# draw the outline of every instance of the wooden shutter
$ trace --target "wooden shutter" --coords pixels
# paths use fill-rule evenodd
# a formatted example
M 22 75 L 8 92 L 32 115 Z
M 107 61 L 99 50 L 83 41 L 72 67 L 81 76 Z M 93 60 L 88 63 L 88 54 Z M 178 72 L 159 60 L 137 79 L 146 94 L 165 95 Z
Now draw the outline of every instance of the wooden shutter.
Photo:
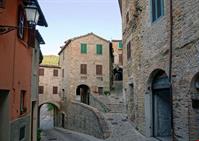
M 62 76 L 64 79 L 64 69 L 62 69 Z
M 122 49 L 122 42 L 120 42 L 122 41 L 118 42 L 118 48 L 121 49 Z
M 59 70 L 55 69 L 53 71 L 53 76 L 58 76 L 58 71 Z
M 39 74 L 40 76 L 44 76 L 44 69 L 42 68 L 39 69 Z
M 119 64 L 123 65 L 123 55 L 121 54 L 119 54 Z
M 96 54 L 102 54 L 102 45 L 101 44 L 97 44 L 96 47 Z
M 0 8 L 3 8 L 5 5 L 4 6 L 5 0 L 0 0 Z
M 128 61 L 131 57 L 131 42 L 128 42 L 127 47 L 127 59 Z
M 87 44 L 81 44 L 81 53 L 82 53 L 86 54 L 87 52 Z
M 44 86 L 39 86 L 38 91 L 39 94 L 43 94 L 44 92 Z
M 58 92 L 58 87 L 54 86 L 53 87 L 53 94 L 57 94 Z
M 102 65 L 96 65 L 96 75 L 102 75 Z
M 80 69 L 80 73 L 83 74 L 87 74 L 87 64 L 81 64 Z

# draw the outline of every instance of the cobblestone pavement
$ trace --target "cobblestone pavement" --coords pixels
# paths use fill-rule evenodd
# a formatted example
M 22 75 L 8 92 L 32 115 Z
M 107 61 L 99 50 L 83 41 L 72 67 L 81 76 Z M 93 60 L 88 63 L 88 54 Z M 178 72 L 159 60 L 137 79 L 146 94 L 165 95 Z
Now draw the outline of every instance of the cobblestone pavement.
M 108 99 L 109 99 L 106 104 L 108 104 L 111 111 L 108 113 L 106 113 L 104 114 L 109 123 L 109 124 L 112 129 L 112 134 L 110 138 L 106 139 L 106 141 L 157 141 L 156 139 L 152 138 L 147 138 L 145 137 L 136 130 L 131 123 L 127 118 L 125 101 L 125 97 L 123 96 L 122 89 L 122 82 L 114 82 L 114 88 L 109 97 L 108 95 Z M 109 102 L 111 103 L 108 103 Z
M 52 111 L 48 111 L 48 109 L 47 104 L 45 104 L 41 107 L 40 112 L 40 128 L 44 130 L 52 129 L 53 127 L 54 122 L 53 121 L 53 109 Z
M 104 141 L 99 139 L 98 139 L 94 137 L 80 133 L 75 132 L 59 128 L 53 128 L 55 129 L 44 130 L 46 131 L 42 132 L 42 137 L 41 141 Z

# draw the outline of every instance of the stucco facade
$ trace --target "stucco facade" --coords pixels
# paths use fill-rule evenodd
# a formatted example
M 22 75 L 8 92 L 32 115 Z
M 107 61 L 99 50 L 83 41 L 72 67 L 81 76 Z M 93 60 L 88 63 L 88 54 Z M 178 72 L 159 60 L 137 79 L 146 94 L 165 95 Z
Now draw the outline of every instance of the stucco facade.
M 111 76 L 111 55 L 110 42 L 92 33 L 90 33 L 85 35 L 71 39 L 65 42 L 66 44 L 62 48 L 59 54 L 60 56 L 60 66 L 63 74 L 62 75 L 62 87 L 65 97 L 66 95 L 67 100 L 75 100 L 77 96 L 76 95 L 78 87 L 79 86 L 87 86 L 88 90 L 87 92 L 93 94 L 99 94 L 99 86 L 103 92 L 102 93 L 106 91 L 110 93 L 111 82 L 110 84 Z M 96 65 L 101 65 L 102 67 L 102 73 L 98 75 L 96 73 Z M 82 54 L 81 51 L 81 44 L 85 44 L 87 45 L 87 49 L 86 53 Z M 86 74 L 81 74 L 81 64 L 86 64 Z M 102 50 L 101 54 L 97 54 L 96 52 L 96 48 L 97 44 L 101 46 L 102 46 Z
M 198 93 L 198 73 L 199 67 L 198 60 L 199 56 L 198 52 L 199 40 L 199 32 L 198 28 L 199 22 L 199 2 L 192 0 L 188 1 L 184 0 L 179 1 L 177 0 L 168 1 L 162 0 L 161 16 L 156 20 L 152 20 L 153 16 L 152 9 L 152 1 L 136 0 L 119 0 L 122 17 L 123 41 L 124 83 L 124 92 L 128 98 L 128 117 L 134 122 L 137 129 L 147 136 L 151 136 L 158 137 L 157 132 L 169 125 L 166 129 L 170 135 L 169 140 L 182 141 L 192 141 L 199 139 L 199 122 L 198 124 L 199 113 L 198 102 L 199 104 Z M 168 106 L 162 103 L 160 96 L 158 100 L 155 98 L 164 94 L 161 92 L 157 95 L 157 88 L 163 90 L 168 90 Z M 161 122 L 164 120 L 159 117 L 158 112 L 161 116 L 167 114 L 167 123 Z M 157 121 L 161 123 L 160 127 L 156 127 Z M 165 110 L 165 107 L 169 108 L 164 113 L 160 113 Z M 159 109 L 155 106 L 160 102 Z M 162 88 L 160 88 L 160 81 L 162 84 Z M 129 50 L 131 54 L 128 54 Z

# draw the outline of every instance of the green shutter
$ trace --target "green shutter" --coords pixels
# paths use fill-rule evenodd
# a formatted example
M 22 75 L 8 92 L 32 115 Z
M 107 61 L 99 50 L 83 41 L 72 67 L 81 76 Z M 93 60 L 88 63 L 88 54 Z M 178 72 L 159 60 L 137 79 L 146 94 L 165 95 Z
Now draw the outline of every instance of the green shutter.
M 97 44 L 96 47 L 96 54 L 100 55 L 101 53 L 102 55 L 102 45 L 101 44 Z
M 87 52 L 87 44 L 81 44 L 81 53 L 86 54 Z
M 118 44 L 118 48 L 121 49 L 123 48 L 121 40 Z

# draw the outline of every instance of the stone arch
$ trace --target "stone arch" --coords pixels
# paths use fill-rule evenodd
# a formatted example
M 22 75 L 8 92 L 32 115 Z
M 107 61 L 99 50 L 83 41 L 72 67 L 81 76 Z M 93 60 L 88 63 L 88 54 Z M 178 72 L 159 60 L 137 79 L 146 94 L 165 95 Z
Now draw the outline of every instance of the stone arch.
M 147 90 L 145 96 L 145 115 L 146 131 L 146 135 L 148 136 L 152 136 L 158 138 L 166 138 L 164 137 L 170 138 L 171 136 L 172 110 L 172 104 L 171 89 L 170 85 L 169 78 L 165 71 L 161 69 L 156 69 L 151 73 L 147 82 Z
M 60 104 L 56 102 L 50 101 L 44 101 L 46 102 L 41 102 L 43 103 L 39 104 L 38 109 L 38 127 L 40 128 L 41 127 L 40 124 L 41 124 L 40 121 L 40 115 L 41 107 L 46 104 L 50 104 L 53 105 L 54 109 L 53 110 L 53 125 L 54 127 L 58 125 L 58 113 L 60 109 Z
M 189 116 L 188 114 L 189 120 L 188 120 L 189 122 L 189 130 L 190 134 L 189 132 L 190 138 L 191 140 L 195 140 L 199 139 L 199 131 L 198 133 L 199 129 L 199 72 L 195 74 L 191 81 L 190 92 L 190 96 L 189 107 L 188 112 L 189 110 Z
M 86 84 L 82 84 L 78 86 L 77 85 L 76 92 L 76 96 L 79 96 L 81 98 L 79 99 L 82 103 L 87 104 L 89 105 L 90 101 L 90 90 L 89 86 L 85 85 Z
M 116 66 L 113 70 L 114 79 L 115 81 L 119 81 L 123 80 L 123 68 L 122 68 L 118 66 Z

